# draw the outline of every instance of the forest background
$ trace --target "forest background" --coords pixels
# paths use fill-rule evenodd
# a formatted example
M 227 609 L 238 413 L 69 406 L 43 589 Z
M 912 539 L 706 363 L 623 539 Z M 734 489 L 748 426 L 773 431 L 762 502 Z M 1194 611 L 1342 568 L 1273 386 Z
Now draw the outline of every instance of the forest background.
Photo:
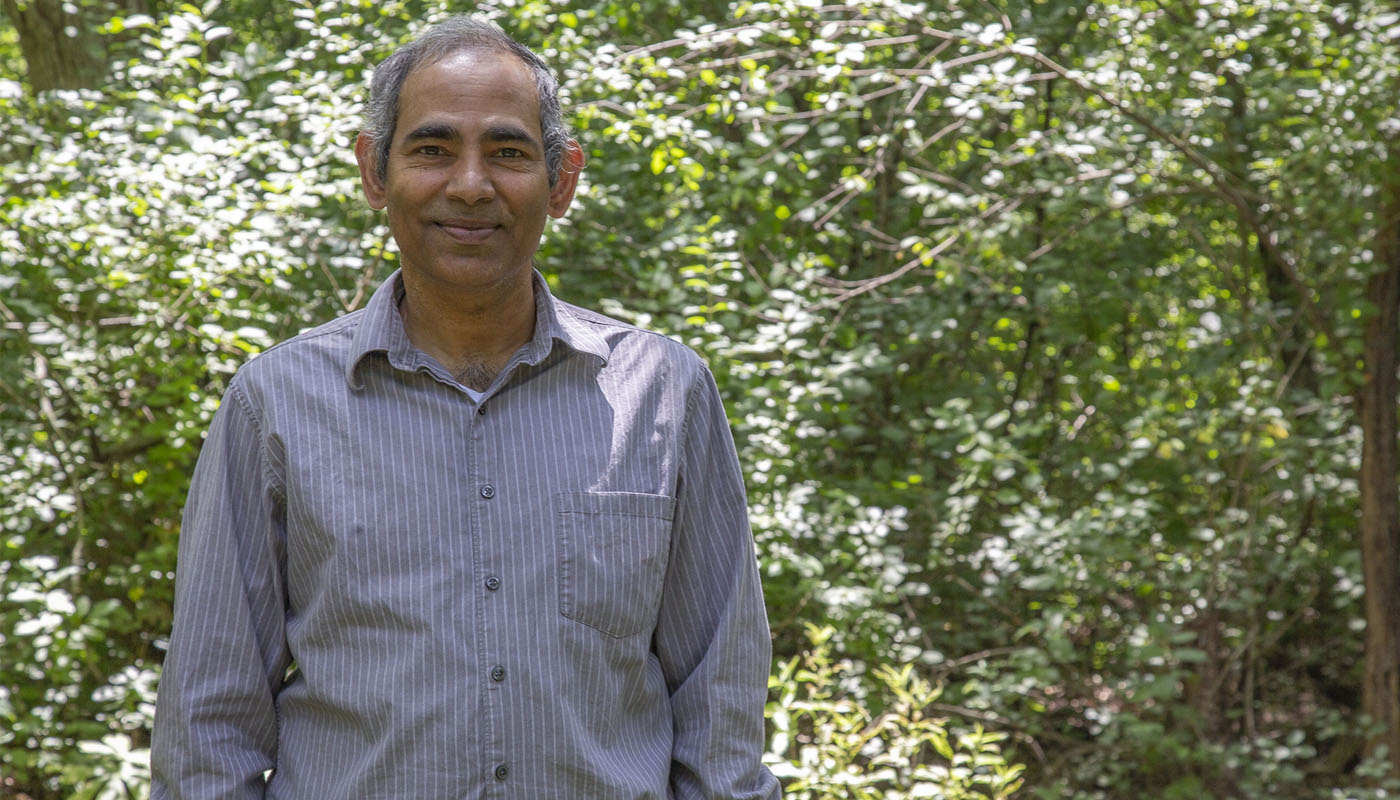
M 1364 798 L 1400 796 L 1400 516 L 1396 507 L 1396 331 L 1400 286 L 1400 7 L 1394 3 L 1219 0 L 952 0 L 941 2 L 502 0 L 477 5 L 555 63 L 589 164 L 575 209 L 548 234 L 537 261 L 562 297 L 676 336 L 707 355 L 725 396 L 744 466 L 775 641 L 768 761 L 794 798 Z M 423 24 L 466 6 L 443 2 L 213 0 L 201 6 L 157 0 L 0 0 L 0 798 L 143 798 L 152 703 L 170 618 L 172 572 L 183 496 L 204 429 L 233 370 L 271 343 L 359 306 L 396 261 L 383 223 L 363 202 L 351 154 L 370 66 Z

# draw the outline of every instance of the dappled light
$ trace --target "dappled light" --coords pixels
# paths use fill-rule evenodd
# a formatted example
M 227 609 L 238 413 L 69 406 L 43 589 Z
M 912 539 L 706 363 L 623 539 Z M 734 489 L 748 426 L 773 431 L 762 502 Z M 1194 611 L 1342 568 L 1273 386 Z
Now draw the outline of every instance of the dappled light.
M 724 395 L 744 469 L 775 649 L 766 762 L 794 798 L 1382 798 L 1400 791 L 1400 725 L 1372 677 L 1400 663 L 1400 616 L 1366 610 L 1400 588 L 1374 569 L 1400 548 L 1395 496 L 1395 282 L 1400 274 L 1400 15 L 1391 3 L 1288 0 L 897 2 L 572 3 L 505 0 L 478 6 L 553 63 L 587 163 L 571 213 L 548 227 L 536 263 L 559 298 L 674 336 L 705 355 Z M 438 2 L 93 2 L 66 3 L 72 64 L 31 64 L 25 3 L 0 2 L 0 780 L 0 798 L 144 798 L 153 699 L 170 628 L 176 540 L 191 469 L 218 399 L 237 368 L 278 341 L 361 306 L 399 259 L 381 217 L 366 205 L 352 151 L 367 92 L 366 68 L 452 5 Z

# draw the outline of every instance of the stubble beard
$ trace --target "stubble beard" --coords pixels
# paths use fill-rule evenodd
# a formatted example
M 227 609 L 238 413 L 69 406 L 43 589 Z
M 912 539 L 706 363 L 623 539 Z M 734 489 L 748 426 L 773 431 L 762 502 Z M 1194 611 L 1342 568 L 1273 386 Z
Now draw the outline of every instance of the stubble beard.
M 475 391 L 485 391 L 494 380 L 499 370 L 483 359 L 477 358 L 471 358 L 466 361 L 455 366 L 452 372 L 455 379 L 462 385 Z

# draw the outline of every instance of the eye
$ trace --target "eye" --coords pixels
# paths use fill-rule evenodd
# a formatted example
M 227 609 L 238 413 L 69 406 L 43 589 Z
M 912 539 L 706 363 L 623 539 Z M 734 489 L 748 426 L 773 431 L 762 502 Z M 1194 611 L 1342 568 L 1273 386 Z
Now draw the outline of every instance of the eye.
M 425 145 L 416 149 L 416 153 L 427 156 L 435 156 L 444 155 L 445 151 L 441 146 L 435 145 Z
M 498 151 L 498 156 L 511 159 L 518 158 L 524 158 L 526 154 L 521 149 L 507 147 Z

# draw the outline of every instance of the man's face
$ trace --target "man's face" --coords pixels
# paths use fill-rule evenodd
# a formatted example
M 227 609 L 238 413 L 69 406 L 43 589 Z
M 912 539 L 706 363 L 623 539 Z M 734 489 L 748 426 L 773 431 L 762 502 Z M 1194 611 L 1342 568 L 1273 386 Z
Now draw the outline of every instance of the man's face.
M 372 207 L 387 207 L 389 227 L 400 249 L 405 278 L 427 290 L 495 290 L 527 280 L 547 215 L 559 217 L 569 208 L 577 175 L 568 168 L 551 190 L 540 129 L 537 87 L 527 65 L 512 55 L 485 50 L 457 52 L 410 74 L 402 87 L 397 124 L 389 152 L 386 178 L 376 177 L 368 140 L 362 136 L 356 147 L 364 187 Z

